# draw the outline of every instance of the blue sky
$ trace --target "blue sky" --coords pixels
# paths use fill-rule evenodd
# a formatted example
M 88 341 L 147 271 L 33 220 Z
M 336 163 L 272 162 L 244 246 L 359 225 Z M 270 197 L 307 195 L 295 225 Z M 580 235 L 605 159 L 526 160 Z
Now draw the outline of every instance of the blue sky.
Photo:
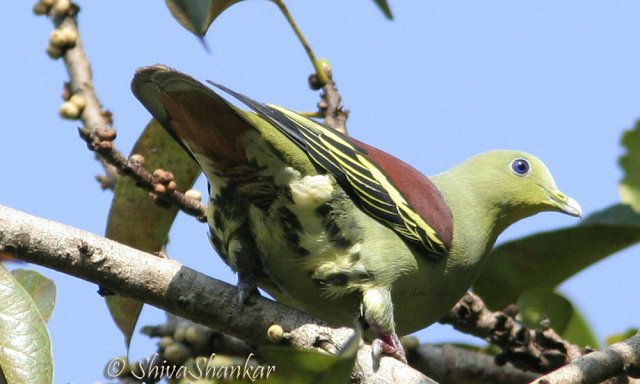
M 370 0 L 297 1 L 290 1 L 291 11 L 319 56 L 329 58 L 346 107 L 352 111 L 348 124 L 350 134 L 404 159 L 428 175 L 438 173 L 476 153 L 495 148 L 521 149 L 539 155 L 551 169 L 560 188 L 580 202 L 587 215 L 618 201 L 617 184 L 622 175 L 617 165 L 620 134 L 640 117 L 640 4 L 636 1 L 456 1 L 390 2 L 397 19 L 388 23 Z M 211 53 L 172 19 L 162 1 L 140 0 L 133 2 L 81 2 L 80 29 L 90 59 L 100 100 L 114 115 L 118 147 L 128 152 L 150 116 L 131 94 L 129 84 L 136 67 L 163 62 L 203 80 L 212 79 L 259 100 L 299 110 L 313 110 L 319 97 L 305 85 L 312 67 L 276 7 L 268 1 L 246 1 L 231 8 L 215 22 L 206 38 Z M 6 2 L 0 28 L 3 57 L 1 110 L 3 122 L 0 157 L 0 204 L 103 235 L 112 193 L 101 191 L 93 179 L 101 168 L 76 135 L 77 123 L 58 118 L 62 82 L 68 79 L 62 63 L 50 60 L 44 52 L 52 24 L 46 18 L 33 16 L 28 2 Z M 102 380 L 102 369 L 110 357 L 124 355 L 124 344 L 93 284 L 35 267 L 58 284 L 58 302 L 50 323 L 56 369 L 56 383 L 82 383 Z M 638 324 L 637 274 L 640 269 L 637 246 L 597 264 L 564 284 L 560 289 L 575 301 L 594 327 L 599 339 Z M 234 277 L 211 250 L 204 225 L 181 214 L 171 235 L 170 256 L 209 275 L 233 282 Z M 574 218 L 549 213 L 530 218 L 511 227 L 498 241 L 577 223 Z M 435 326 L 417 334 L 424 341 L 471 340 L 442 326 Z M 132 358 L 147 356 L 156 347 L 143 336 L 134 336 Z M 164 319 L 161 311 L 147 307 L 140 324 L 160 324 Z

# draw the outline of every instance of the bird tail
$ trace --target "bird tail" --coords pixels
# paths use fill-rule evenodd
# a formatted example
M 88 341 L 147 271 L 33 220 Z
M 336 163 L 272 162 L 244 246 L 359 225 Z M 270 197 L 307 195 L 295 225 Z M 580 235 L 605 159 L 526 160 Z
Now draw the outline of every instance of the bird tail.
M 162 65 L 139 68 L 135 75 L 131 87 L 134 94 L 159 123 L 190 153 L 203 168 L 208 167 L 223 173 L 229 168 L 248 163 L 246 153 L 237 140 L 248 131 L 257 129 L 247 119 L 247 113 L 239 110 L 207 87 L 189 76 Z

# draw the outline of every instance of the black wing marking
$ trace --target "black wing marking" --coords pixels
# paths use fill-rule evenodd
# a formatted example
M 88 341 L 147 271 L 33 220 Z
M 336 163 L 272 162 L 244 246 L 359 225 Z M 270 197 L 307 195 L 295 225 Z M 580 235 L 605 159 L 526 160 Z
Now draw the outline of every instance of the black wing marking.
M 365 151 L 354 144 L 345 136 L 338 132 L 294 112 L 278 106 L 262 104 L 223 86 L 209 81 L 213 85 L 232 95 L 249 107 L 279 130 L 300 147 L 306 151 L 313 161 L 333 175 L 341 187 L 350 194 L 369 215 L 388 226 L 407 240 L 421 244 L 433 253 L 442 255 L 446 253 L 446 247 L 435 231 L 411 206 L 379 167 L 365 156 Z

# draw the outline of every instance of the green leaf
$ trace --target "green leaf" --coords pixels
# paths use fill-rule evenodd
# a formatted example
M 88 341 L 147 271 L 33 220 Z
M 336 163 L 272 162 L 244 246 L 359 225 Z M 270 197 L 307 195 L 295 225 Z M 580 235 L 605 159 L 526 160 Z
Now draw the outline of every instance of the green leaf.
M 36 306 L 41 316 L 45 322 L 49 320 L 52 314 L 55 305 L 56 297 L 56 288 L 54 282 L 35 271 L 24 269 L 16 269 L 11 272 L 14 277 L 30 295 Z
M 543 288 L 535 288 L 522 293 L 517 302 L 519 310 L 518 319 L 531 328 L 539 328 L 542 321 L 546 319 L 550 321 L 550 326 L 563 338 L 568 341 L 581 346 L 585 346 L 598 347 L 598 342 L 583 316 L 568 299 L 556 292 Z
M 201 37 L 205 35 L 212 22 L 224 11 L 232 5 L 243 0 L 165 0 L 168 7 L 171 13 L 178 22 L 185 28 L 197 36 Z
M 570 301 L 563 296 L 545 288 L 536 288 L 523 292 L 518 299 L 517 304 L 519 310 L 518 319 L 530 328 L 539 328 L 542 320 L 549 320 L 551 326 L 558 334 L 562 334 L 565 330 L 570 321 L 571 315 L 573 311 L 573 306 Z
M 386 0 L 374 0 L 375 3 L 380 9 L 383 13 L 387 19 L 392 20 L 393 18 L 393 14 L 392 16 L 391 10 Z
M 0 366 L 8 384 L 53 383 L 53 364 L 50 340 L 45 324 L 36 306 L 28 293 L 23 287 L 4 266 L 0 264 L 0 325 Z
M 160 252 L 167 241 L 169 231 L 178 212 L 177 207 L 162 208 L 156 205 L 144 190 L 136 186 L 134 181 L 127 177 L 118 177 L 107 225 L 106 236 L 111 239 L 149 253 Z M 172 172 L 178 188 L 187 189 L 191 187 L 200 173 L 200 169 L 195 162 L 156 121 L 152 120 L 147 126 L 132 150 L 132 154 L 142 155 L 145 160 L 144 165 L 147 170 L 162 168 Z M 125 343 L 128 349 L 143 303 L 133 299 L 116 296 L 107 296 L 106 301 L 112 317 L 125 337 Z
M 565 330 L 561 335 L 565 339 L 577 345 L 584 347 L 588 346 L 594 348 L 599 348 L 599 343 L 592 329 L 580 311 L 574 306 L 570 321 Z
M 331 355 L 314 351 L 303 351 L 284 346 L 264 346 L 259 349 L 260 353 L 266 360 L 268 364 L 276 367 L 275 373 L 267 380 L 271 384 L 289 383 L 308 384 L 319 384 L 348 383 L 355 362 L 360 336 L 356 335 L 339 355 Z
M 606 338 L 606 343 L 607 345 L 611 345 L 625 340 L 634 336 L 640 331 L 638 328 L 631 328 L 621 333 L 613 334 Z
M 602 211 L 595 213 L 578 225 L 553 231 L 539 233 L 503 244 L 495 248 L 483 273 L 474 285 L 474 291 L 480 295 L 491 308 L 502 308 L 510 303 L 514 303 L 525 290 L 538 287 L 554 288 L 573 275 L 600 260 L 640 241 L 640 214 L 635 213 L 629 205 L 615 205 Z
M 624 177 L 619 186 L 619 192 L 622 202 L 631 205 L 636 212 L 640 212 L 640 121 L 637 121 L 635 128 L 625 131 L 622 137 L 622 145 L 627 149 L 627 153 L 620 157 L 619 163 L 625 173 Z

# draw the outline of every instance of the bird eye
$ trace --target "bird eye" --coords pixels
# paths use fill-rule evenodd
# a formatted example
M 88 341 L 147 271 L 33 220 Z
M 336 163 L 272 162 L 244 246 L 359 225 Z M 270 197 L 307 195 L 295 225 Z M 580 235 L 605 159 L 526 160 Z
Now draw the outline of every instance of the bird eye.
M 529 162 L 523 159 L 517 159 L 513 161 L 511 166 L 514 173 L 518 175 L 525 175 L 529 172 L 530 168 Z

